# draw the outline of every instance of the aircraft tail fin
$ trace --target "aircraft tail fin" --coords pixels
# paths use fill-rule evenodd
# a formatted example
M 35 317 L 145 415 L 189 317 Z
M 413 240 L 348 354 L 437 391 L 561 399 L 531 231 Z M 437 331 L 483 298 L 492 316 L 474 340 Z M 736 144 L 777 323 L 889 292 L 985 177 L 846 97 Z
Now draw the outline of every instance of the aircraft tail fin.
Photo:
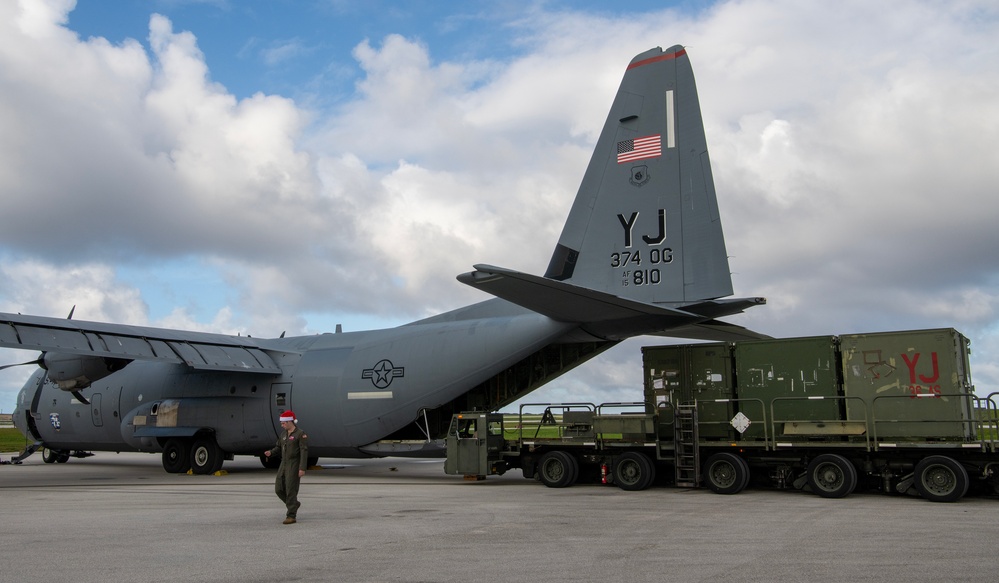
M 664 51 L 660 47 L 638 55 L 629 64 L 586 171 L 544 278 L 489 266 L 476 265 L 476 271 L 458 276 L 460 281 L 554 319 L 585 324 L 583 328 L 602 338 L 621 338 L 633 335 L 695 328 L 715 317 L 741 312 L 744 308 L 765 303 L 763 298 L 717 300 L 733 294 L 729 266 L 693 72 L 685 49 L 678 45 Z
M 545 276 L 647 303 L 673 306 L 732 295 L 731 279 L 693 72 L 684 47 L 677 45 L 665 51 L 657 48 L 638 55 L 629 63 Z

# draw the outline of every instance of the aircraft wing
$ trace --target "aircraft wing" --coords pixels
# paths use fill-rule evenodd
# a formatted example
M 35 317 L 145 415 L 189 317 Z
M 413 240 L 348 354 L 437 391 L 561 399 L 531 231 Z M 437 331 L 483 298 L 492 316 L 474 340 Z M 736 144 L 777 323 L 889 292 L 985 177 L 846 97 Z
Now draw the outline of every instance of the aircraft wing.
M 200 370 L 280 374 L 281 369 L 268 354 L 258 347 L 252 338 L 195 332 L 92 322 L 75 320 L 0 313 L 0 347 L 133 360 L 154 360 L 164 362 L 182 363 Z
M 714 320 L 717 316 L 739 313 L 747 307 L 765 302 L 764 298 L 756 298 L 704 301 L 677 309 L 648 304 L 560 281 L 493 266 L 480 264 L 475 266 L 475 271 L 459 275 L 457 279 L 461 282 L 558 321 L 579 323 L 590 333 L 606 339 L 621 339 L 640 334 L 658 334 L 699 339 L 741 339 L 766 337 L 746 329 Z

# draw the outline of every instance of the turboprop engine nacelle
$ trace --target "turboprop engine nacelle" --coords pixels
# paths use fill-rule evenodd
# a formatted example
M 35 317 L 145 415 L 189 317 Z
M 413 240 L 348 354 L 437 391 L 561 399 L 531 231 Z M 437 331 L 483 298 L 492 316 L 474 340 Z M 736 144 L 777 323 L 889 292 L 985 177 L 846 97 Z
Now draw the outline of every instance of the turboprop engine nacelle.
M 48 373 L 48 378 L 55 383 L 61 390 L 72 391 L 89 387 L 93 382 L 101 379 L 121 369 L 131 361 L 128 360 L 91 356 L 55 353 L 45 353 L 41 358 L 40 364 Z

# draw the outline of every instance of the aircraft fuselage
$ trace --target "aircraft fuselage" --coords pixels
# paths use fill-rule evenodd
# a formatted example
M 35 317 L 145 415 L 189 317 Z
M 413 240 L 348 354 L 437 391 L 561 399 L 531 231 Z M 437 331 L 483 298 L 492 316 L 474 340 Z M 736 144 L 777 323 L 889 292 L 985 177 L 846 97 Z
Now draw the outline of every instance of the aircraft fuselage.
M 352 457 L 369 455 L 358 449 L 384 438 L 416 421 L 422 409 L 433 409 L 453 399 L 573 328 L 515 307 L 508 316 L 465 320 L 420 322 L 393 329 L 258 341 L 258 345 L 272 356 L 281 369 L 281 374 L 199 372 L 181 364 L 135 361 L 80 392 L 90 403 L 83 403 L 48 379 L 45 370 L 36 371 L 20 392 L 15 417 L 18 427 L 53 449 L 160 452 L 168 438 L 191 438 L 203 433 L 211 433 L 220 448 L 230 454 L 258 454 L 273 445 L 279 431 L 277 416 L 283 410 L 293 409 L 310 438 L 310 453 L 316 456 Z

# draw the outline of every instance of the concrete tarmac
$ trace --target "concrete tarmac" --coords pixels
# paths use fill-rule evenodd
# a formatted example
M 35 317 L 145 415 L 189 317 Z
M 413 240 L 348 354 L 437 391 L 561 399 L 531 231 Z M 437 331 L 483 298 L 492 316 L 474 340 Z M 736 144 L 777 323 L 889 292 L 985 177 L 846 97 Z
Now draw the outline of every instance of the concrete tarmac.
M 906 581 L 989 581 L 998 570 L 999 502 L 994 498 L 967 498 L 952 504 L 931 503 L 914 497 L 863 493 L 832 501 L 804 492 L 749 490 L 732 497 L 706 491 L 658 488 L 628 493 L 611 486 L 577 485 L 560 491 L 523 478 L 519 471 L 475 483 L 444 474 L 442 460 L 320 460 L 323 469 L 309 472 L 303 480 L 298 524 L 283 526 L 284 508 L 273 492 L 273 473 L 246 456 L 226 463 L 223 476 L 172 475 L 162 471 L 159 455 L 98 453 L 94 457 L 44 465 L 39 453 L 19 465 L 0 465 L 0 583 L 31 581 L 255 582 L 260 581 L 422 582 L 571 581 L 636 582 Z

